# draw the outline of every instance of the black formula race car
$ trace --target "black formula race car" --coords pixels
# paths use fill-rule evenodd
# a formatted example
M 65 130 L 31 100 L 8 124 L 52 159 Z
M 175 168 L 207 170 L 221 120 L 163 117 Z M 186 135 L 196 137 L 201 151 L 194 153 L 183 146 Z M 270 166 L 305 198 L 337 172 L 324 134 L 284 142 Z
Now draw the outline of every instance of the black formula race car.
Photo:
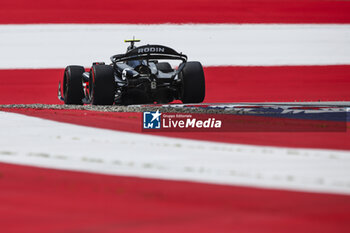
M 103 62 L 95 62 L 87 73 L 84 67 L 74 65 L 66 67 L 63 79 L 63 86 L 59 83 L 58 97 L 66 104 L 82 104 L 105 105 L 120 104 L 124 105 L 139 104 L 168 103 L 174 100 L 180 100 L 184 103 L 199 103 L 203 101 L 205 96 L 205 79 L 203 69 L 200 62 L 192 61 L 187 61 L 187 56 L 168 47 L 160 45 L 146 45 L 137 47 L 133 44 L 141 40 L 125 40 L 130 44 L 125 54 L 119 54 L 111 57 L 112 64 L 107 65 Z M 180 64 L 177 69 L 173 69 L 167 60 L 178 60 Z

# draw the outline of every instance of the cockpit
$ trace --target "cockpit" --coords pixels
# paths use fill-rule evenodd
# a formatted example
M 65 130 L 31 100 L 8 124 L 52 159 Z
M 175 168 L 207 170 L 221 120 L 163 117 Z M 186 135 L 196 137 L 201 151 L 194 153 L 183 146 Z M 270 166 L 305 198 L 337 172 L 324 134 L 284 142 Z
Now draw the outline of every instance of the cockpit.
M 143 65 L 147 65 L 145 60 L 129 60 L 131 61 L 127 61 L 126 64 L 134 68 L 136 68 L 138 66 Z

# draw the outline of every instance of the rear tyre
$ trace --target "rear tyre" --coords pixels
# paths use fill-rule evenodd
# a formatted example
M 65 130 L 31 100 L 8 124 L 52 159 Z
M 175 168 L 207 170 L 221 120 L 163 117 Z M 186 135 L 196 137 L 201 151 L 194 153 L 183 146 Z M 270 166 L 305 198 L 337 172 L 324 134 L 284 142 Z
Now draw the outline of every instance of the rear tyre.
M 172 67 L 171 66 L 168 62 L 161 62 L 156 64 L 157 69 L 165 73 L 168 73 L 173 71 Z
M 90 71 L 90 78 L 89 83 L 91 103 L 94 105 L 111 105 L 114 103 L 116 86 L 115 87 L 114 71 L 113 67 L 108 65 L 93 65 Z
M 182 85 L 180 92 L 180 98 L 183 103 L 202 103 L 205 97 L 205 80 L 203 68 L 200 62 L 186 62 L 185 66 L 181 72 L 179 73 L 179 77 L 181 81 Z
M 85 72 L 84 67 L 80 66 L 67 66 L 64 73 L 63 83 L 63 87 L 64 103 L 67 104 L 74 104 L 79 105 L 83 104 L 82 100 L 84 97 L 82 82 L 82 74 Z

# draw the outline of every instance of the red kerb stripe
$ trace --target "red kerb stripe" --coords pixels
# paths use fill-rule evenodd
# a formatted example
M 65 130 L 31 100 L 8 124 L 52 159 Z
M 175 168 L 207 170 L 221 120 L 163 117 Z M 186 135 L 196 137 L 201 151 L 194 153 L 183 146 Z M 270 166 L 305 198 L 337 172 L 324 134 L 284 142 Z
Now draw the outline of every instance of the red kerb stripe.
M 0 220 L 2 232 L 145 232 L 204 232 L 235 232 L 250 233 L 254 232 L 303 233 L 315 232 L 322 233 L 345 233 L 350 231 L 350 196 L 325 194 L 318 194 L 228 186 L 176 181 L 167 181 L 103 175 L 75 172 L 53 170 L 0 163 Z
M 63 0 L 57 1 L 35 0 L 30 1 L 24 0 L 13 0 L 0 2 L 0 24 L 47 23 L 140 23 L 144 24 L 163 23 L 350 23 L 350 1 L 316 0 L 216 0 L 179 0 L 175 1 L 153 0 L 146 1 L 140 0 L 121 0 L 117 1 L 113 0 L 101 0 L 97 2 L 93 0 Z

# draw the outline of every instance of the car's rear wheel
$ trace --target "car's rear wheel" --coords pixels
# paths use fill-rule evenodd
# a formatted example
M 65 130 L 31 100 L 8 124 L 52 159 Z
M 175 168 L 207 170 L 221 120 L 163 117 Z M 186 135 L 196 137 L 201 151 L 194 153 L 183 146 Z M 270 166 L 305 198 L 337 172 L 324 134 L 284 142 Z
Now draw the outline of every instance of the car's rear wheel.
M 84 67 L 80 66 L 67 66 L 64 73 L 63 84 L 63 89 L 64 103 L 67 104 L 74 104 L 79 105 L 83 104 L 82 100 L 84 96 L 82 82 L 82 74 L 85 72 Z
M 198 103 L 203 102 L 203 101 L 205 97 L 205 80 L 203 68 L 200 62 L 186 62 L 185 66 L 181 72 L 179 73 L 179 77 L 181 81 L 181 83 L 180 98 L 183 103 Z
M 111 105 L 114 103 L 116 86 L 115 87 L 114 71 L 113 67 L 108 65 L 93 65 L 90 71 L 90 78 L 89 83 L 91 103 L 94 105 Z
M 168 73 L 173 71 L 172 67 L 171 66 L 168 62 L 161 62 L 156 64 L 157 69 L 165 73 Z

